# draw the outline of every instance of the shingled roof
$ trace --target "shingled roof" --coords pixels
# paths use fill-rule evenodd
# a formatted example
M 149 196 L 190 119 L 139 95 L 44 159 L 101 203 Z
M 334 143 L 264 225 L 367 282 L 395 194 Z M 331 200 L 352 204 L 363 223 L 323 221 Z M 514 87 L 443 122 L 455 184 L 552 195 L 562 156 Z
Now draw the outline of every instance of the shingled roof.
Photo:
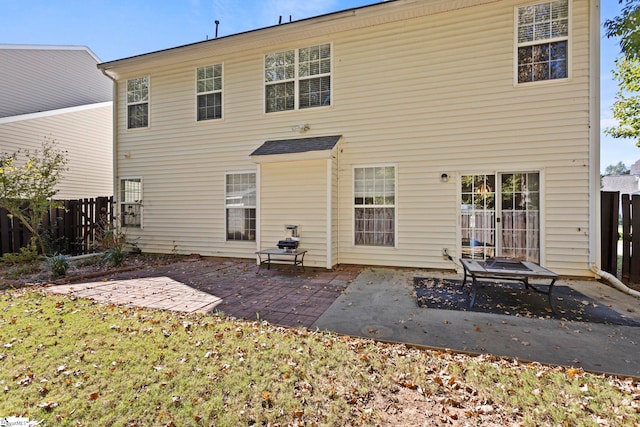
M 340 135 L 315 137 L 280 140 L 274 140 L 266 141 L 258 148 L 249 155 L 251 156 L 260 156 L 285 154 L 302 153 L 314 151 L 324 151 L 333 149 L 341 137 Z

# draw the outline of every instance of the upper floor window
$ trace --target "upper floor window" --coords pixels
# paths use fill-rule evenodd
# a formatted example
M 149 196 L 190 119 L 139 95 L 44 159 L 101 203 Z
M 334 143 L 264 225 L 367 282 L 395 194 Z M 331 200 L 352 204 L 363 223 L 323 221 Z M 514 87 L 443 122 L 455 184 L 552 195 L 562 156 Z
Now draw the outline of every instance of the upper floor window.
M 215 65 L 202 67 L 197 68 L 197 80 L 196 84 L 197 98 L 197 121 L 216 119 L 222 119 L 222 64 Z
M 148 112 L 149 100 L 149 77 L 141 77 L 138 78 L 127 80 L 127 113 L 128 117 L 127 122 L 128 129 L 148 127 L 148 120 L 149 116 Z
M 121 225 L 124 227 L 131 227 L 140 228 L 142 224 L 142 182 L 141 178 L 124 178 L 120 180 L 120 203 Z
M 265 56 L 265 109 L 266 113 L 281 111 L 327 106 L 331 104 L 331 44 L 323 44 L 310 47 L 269 54 Z
M 522 83 L 547 80 L 568 78 L 568 60 L 569 12 L 568 0 L 556 0 L 518 8 L 517 25 L 517 75 L 518 83 Z

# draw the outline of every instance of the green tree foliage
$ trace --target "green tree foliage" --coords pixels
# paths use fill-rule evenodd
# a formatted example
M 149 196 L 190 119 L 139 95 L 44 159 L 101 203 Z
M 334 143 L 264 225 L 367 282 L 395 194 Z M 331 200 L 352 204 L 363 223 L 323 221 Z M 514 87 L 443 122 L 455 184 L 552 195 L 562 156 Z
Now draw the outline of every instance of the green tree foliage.
M 613 176 L 626 175 L 630 174 L 630 171 L 622 161 L 621 161 L 614 165 L 610 165 L 606 167 L 604 175 L 607 176 Z
M 618 38 L 620 41 L 620 45 L 623 55 L 631 59 L 640 59 L 640 0 L 618 0 L 623 7 L 620 16 L 605 21 L 604 25 L 605 29 L 605 33 L 608 38 Z
M 55 140 L 45 137 L 41 149 L 33 150 L 19 150 L 13 154 L 5 153 L 0 153 L 0 206 L 6 209 L 13 218 L 19 220 L 31 233 L 31 244 L 42 253 L 46 252 L 41 232 L 41 222 L 44 214 L 51 208 L 61 206 L 52 198 L 58 191 L 54 188 L 61 180 L 67 168 L 67 153 L 58 149 Z M 20 154 L 24 154 L 25 161 L 20 160 Z
M 613 74 L 619 85 L 619 90 L 612 110 L 614 118 L 618 121 L 618 125 L 604 130 L 605 133 L 610 135 L 615 138 L 630 138 L 636 140 L 636 145 L 640 147 L 640 59 L 631 59 L 627 57 L 621 57 L 616 60 L 616 69 Z

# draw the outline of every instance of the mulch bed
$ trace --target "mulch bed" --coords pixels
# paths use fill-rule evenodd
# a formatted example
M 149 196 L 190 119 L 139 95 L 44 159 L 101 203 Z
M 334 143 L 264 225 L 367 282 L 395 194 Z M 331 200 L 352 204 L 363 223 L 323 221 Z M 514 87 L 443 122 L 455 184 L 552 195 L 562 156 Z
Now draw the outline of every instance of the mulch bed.
M 534 291 L 525 289 L 521 283 L 507 283 L 492 281 L 479 281 L 474 307 L 469 308 L 471 285 L 469 279 L 462 290 L 461 280 L 456 280 L 421 277 L 414 277 L 415 298 L 418 306 L 427 309 L 437 309 L 467 311 L 526 317 L 531 317 L 634 326 L 640 326 L 639 322 L 628 318 L 567 286 L 561 285 L 554 286 L 552 295 L 555 314 L 549 306 L 548 296 Z

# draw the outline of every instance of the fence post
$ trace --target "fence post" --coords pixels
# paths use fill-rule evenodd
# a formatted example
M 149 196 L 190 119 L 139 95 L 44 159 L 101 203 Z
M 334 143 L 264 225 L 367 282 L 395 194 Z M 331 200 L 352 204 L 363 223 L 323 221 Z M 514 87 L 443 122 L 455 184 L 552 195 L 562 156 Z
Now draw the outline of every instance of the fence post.
M 601 268 L 605 271 L 617 276 L 617 246 L 618 242 L 619 204 L 619 192 L 601 192 Z
M 630 279 L 631 243 L 631 200 L 629 194 L 623 194 L 622 197 L 622 267 L 621 276 L 623 281 L 628 283 Z
M 113 222 L 114 216 L 113 196 L 60 201 L 61 207 L 52 209 L 42 217 L 41 226 L 50 237 L 51 250 L 70 255 L 75 255 L 89 253 L 94 250 L 97 237 L 101 228 Z M 31 236 L 28 230 L 16 219 L 10 217 L 5 209 L 0 209 L 0 255 L 17 252 L 29 243 Z
M 13 252 L 13 248 L 12 243 L 13 243 L 12 234 L 13 233 L 12 220 L 8 215 L 8 213 L 5 208 L 0 208 L 0 256 L 4 254 Z
M 640 195 L 633 195 L 631 201 L 631 228 L 630 232 L 631 236 L 631 251 L 629 275 L 631 283 L 640 283 Z

